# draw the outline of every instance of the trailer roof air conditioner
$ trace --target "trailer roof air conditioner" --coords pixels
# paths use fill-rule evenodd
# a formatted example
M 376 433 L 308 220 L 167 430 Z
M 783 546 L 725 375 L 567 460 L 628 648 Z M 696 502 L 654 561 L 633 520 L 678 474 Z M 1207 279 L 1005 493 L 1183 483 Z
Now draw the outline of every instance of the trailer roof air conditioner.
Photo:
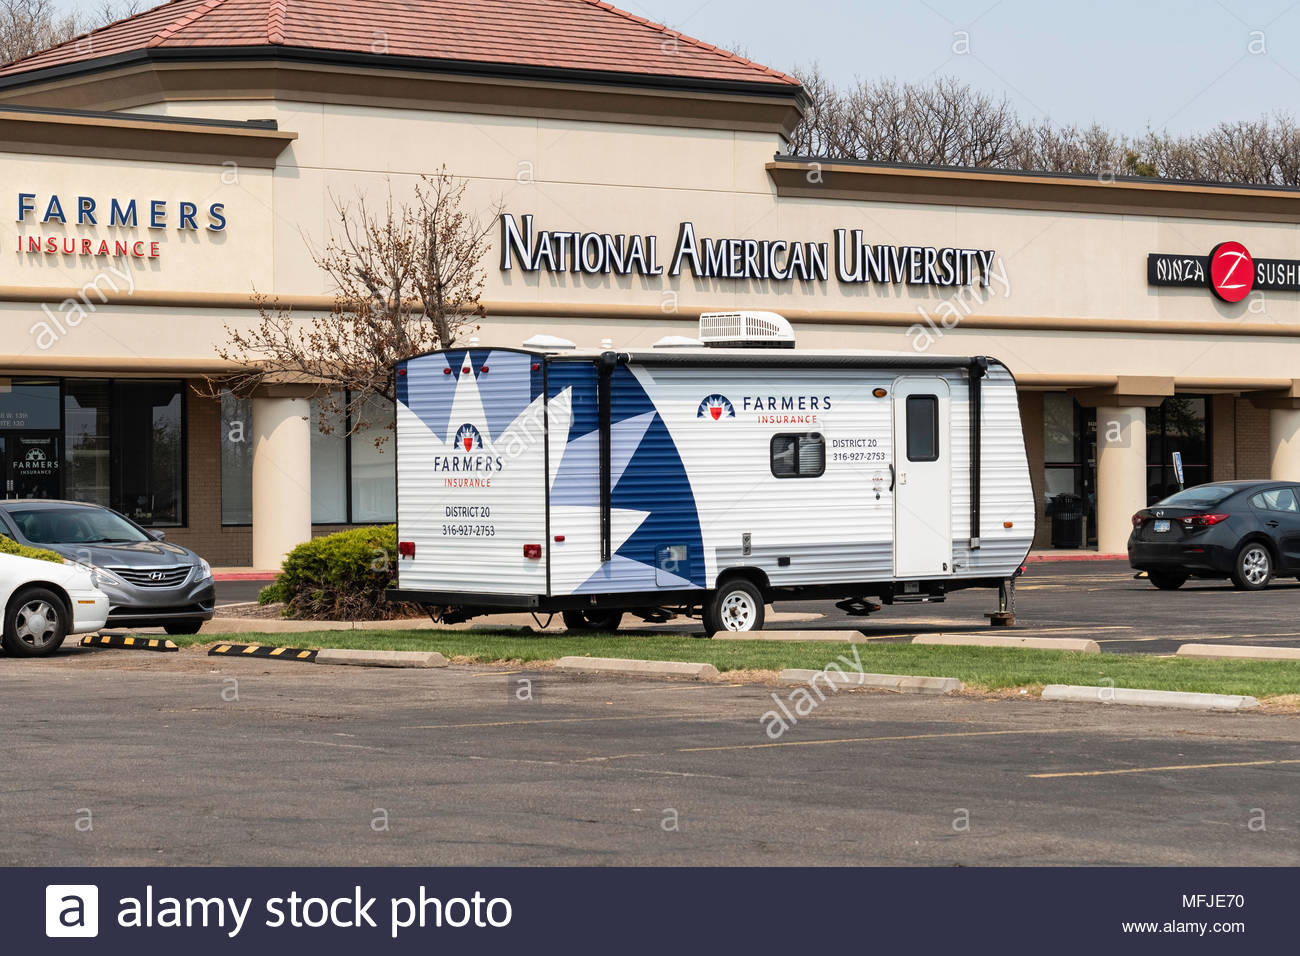
M 772 348 L 795 348 L 795 338 L 793 330 L 789 322 L 779 314 L 763 311 L 739 311 L 731 312 L 703 313 L 700 318 L 699 338 L 706 347 Z

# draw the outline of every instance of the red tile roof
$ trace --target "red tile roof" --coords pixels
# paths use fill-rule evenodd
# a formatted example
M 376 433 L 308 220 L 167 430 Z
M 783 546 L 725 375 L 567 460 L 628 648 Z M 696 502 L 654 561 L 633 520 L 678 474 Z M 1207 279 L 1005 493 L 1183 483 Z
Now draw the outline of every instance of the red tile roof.
M 173 0 L 2 68 L 0 77 L 74 65 L 152 49 L 283 47 L 349 53 L 374 54 L 554 70 L 578 70 L 712 82 L 798 86 L 795 79 L 597 0 L 253 0 Z

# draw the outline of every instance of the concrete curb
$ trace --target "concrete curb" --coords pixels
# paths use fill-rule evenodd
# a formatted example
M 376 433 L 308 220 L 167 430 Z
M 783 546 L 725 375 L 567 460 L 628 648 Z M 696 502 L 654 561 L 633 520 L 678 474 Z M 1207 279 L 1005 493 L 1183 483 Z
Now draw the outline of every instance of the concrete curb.
M 767 630 L 737 633 L 727 632 L 718 632 L 713 636 L 713 640 L 739 640 L 806 642 L 860 643 L 872 640 L 857 630 L 841 629 L 815 630 L 811 629 L 795 630 Z
M 615 674 L 632 676 L 673 677 L 706 680 L 718 679 L 719 673 L 713 664 L 669 661 L 651 661 L 628 659 L 596 658 L 576 656 L 561 657 L 556 663 L 555 669 L 563 672 Z
M 1100 653 L 1100 648 L 1097 642 L 1089 639 L 1021 637 L 1016 636 L 948 635 L 936 634 L 913 637 L 912 644 L 925 645 L 1000 647 L 1070 651 L 1086 653 Z
M 1129 705 L 1229 712 L 1256 708 L 1260 705 L 1255 697 L 1236 695 L 1116 688 L 1102 686 L 1049 685 L 1042 691 L 1043 700 L 1095 703 L 1108 703 Z
M 448 660 L 439 652 L 323 649 L 316 656 L 316 664 L 327 664 L 403 668 L 431 668 L 448 666 Z
M 1183 644 L 1177 651 L 1175 655 L 1185 657 L 1220 658 L 1237 658 L 1267 660 L 1300 660 L 1300 648 L 1241 645 L 1227 645 Z
M 931 694 L 945 694 L 964 689 L 964 683 L 956 678 L 902 675 L 878 674 L 859 674 L 855 672 L 823 671 L 807 669 L 785 669 L 777 676 L 780 683 L 805 685 L 822 684 L 829 687 L 850 689 L 859 688 L 888 690 L 900 693 Z

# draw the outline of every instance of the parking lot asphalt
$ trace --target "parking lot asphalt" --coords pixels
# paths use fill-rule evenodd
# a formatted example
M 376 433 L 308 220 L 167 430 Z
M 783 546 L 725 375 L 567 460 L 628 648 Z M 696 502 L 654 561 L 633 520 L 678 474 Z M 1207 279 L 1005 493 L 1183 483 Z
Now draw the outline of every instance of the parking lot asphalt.
M 968 698 L 920 698 L 865 692 L 833 694 L 775 740 L 764 734 L 765 715 L 790 688 L 583 678 L 539 670 L 512 673 L 490 668 L 402 671 L 209 658 L 194 650 L 170 655 L 75 650 L 46 662 L 0 658 L 0 688 L 7 718 L 5 773 L 0 778 L 0 864 L 450 865 L 1105 864 L 1295 865 L 1300 853 L 1300 721 L 1286 715 L 1216 714 Z
M 779 612 L 795 612 L 797 620 L 770 620 L 767 631 L 852 628 L 883 642 L 904 642 L 921 633 L 993 633 L 1052 638 L 1086 638 L 1098 641 L 1104 651 L 1171 654 L 1184 642 L 1249 644 L 1300 647 L 1300 582 L 1293 578 L 1277 579 L 1265 592 L 1237 592 L 1228 581 L 1191 581 L 1178 591 L 1160 591 L 1144 580 L 1134 580 L 1134 572 L 1122 561 L 1034 562 L 1019 580 L 1017 590 L 1017 623 L 1013 628 L 991 631 L 984 615 L 997 609 L 994 590 L 955 591 L 945 602 L 889 606 L 868 617 L 849 617 L 831 601 L 782 602 L 774 608 Z M 254 600 L 264 582 L 217 582 L 218 605 Z M 658 631 L 699 630 L 698 622 L 656 627 Z M 220 633 L 219 620 L 204 627 L 210 633 Z M 623 626 L 637 626 L 640 622 L 628 615 Z

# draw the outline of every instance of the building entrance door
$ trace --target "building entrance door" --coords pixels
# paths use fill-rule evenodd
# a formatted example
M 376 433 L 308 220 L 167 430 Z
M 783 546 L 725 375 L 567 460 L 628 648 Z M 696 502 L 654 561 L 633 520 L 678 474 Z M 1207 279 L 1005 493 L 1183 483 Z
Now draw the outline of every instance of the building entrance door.
M 2 437 L 5 498 L 23 498 L 56 499 L 60 497 L 60 473 L 61 459 L 60 438 L 57 432 L 37 432 L 16 434 L 12 432 Z

